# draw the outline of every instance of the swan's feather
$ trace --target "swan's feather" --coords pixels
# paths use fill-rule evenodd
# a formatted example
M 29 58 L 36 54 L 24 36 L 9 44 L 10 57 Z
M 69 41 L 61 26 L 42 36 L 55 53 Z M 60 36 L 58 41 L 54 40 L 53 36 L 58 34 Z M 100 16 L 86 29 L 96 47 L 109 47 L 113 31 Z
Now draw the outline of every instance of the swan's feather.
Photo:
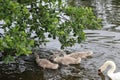
M 116 72 L 118 73 L 113 73 L 107 75 L 113 80 L 120 80 L 120 72 Z

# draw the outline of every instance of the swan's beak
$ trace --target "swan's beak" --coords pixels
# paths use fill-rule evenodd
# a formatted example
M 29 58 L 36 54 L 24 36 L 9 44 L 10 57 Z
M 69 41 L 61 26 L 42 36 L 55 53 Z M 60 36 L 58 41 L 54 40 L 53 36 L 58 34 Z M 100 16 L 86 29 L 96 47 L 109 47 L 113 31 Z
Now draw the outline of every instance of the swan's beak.
M 98 69 L 98 74 L 101 78 L 101 80 L 105 80 L 105 76 L 101 71 L 101 69 Z
M 101 75 L 102 74 L 101 69 L 98 69 L 98 75 Z

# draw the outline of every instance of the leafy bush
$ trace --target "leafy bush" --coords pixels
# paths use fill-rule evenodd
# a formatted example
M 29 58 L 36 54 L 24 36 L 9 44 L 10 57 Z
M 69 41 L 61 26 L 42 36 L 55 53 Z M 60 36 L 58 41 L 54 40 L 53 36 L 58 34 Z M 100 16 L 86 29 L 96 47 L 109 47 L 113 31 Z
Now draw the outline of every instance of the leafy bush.
M 0 51 L 3 54 L 5 58 L 4 57 L 5 62 L 10 62 L 8 61 L 13 60 L 13 56 L 19 56 L 23 54 L 27 55 L 31 53 L 32 53 L 32 48 L 35 47 L 39 46 L 47 42 L 46 36 L 45 33 L 48 33 L 48 38 L 52 38 L 54 39 L 58 38 L 62 46 L 60 47 L 62 48 L 73 45 L 76 43 L 81 43 L 81 41 L 85 40 L 85 33 L 82 31 L 85 29 L 96 29 L 100 28 L 100 19 L 97 19 L 94 14 L 91 8 L 85 7 L 78 7 L 80 8 L 68 6 L 66 7 L 65 3 L 62 2 L 62 0 L 23 0 L 25 1 L 19 0 L 0 0 L 0 20 L 5 22 L 4 23 L 1 29 L 4 29 L 4 32 L 3 37 L 0 37 Z

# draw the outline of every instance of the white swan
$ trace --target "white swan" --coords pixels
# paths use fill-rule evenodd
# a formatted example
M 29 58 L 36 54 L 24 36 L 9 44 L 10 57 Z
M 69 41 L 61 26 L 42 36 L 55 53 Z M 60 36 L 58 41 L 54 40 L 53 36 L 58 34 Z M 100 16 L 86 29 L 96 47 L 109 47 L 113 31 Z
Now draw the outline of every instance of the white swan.
M 111 67 L 108 71 L 107 74 L 110 79 L 111 77 L 111 80 L 120 80 L 120 72 L 114 73 L 115 69 L 116 71 L 116 66 L 114 62 L 112 61 L 106 61 L 99 69 L 98 71 L 101 72 L 105 71 L 108 66 L 112 66 Z

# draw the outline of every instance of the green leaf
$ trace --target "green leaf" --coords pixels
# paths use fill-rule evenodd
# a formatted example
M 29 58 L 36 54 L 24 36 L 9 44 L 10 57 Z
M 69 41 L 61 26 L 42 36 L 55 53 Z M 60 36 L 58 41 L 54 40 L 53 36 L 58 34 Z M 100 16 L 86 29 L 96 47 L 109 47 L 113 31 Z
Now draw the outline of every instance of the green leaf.
M 102 19 L 97 18 L 90 7 L 75 7 L 67 5 L 68 6 L 64 5 L 67 4 L 61 1 L 63 0 L 37 0 L 37 3 L 36 0 L 0 0 L 0 2 L 3 4 L 0 4 L 0 21 L 1 19 L 4 23 L 5 24 L 1 27 L 4 31 L 3 37 L 0 37 L 0 51 L 6 52 L 7 56 L 5 56 L 5 62 L 7 63 L 11 60 L 13 59 L 12 56 L 14 53 L 17 56 L 19 56 L 23 54 L 28 55 L 31 53 L 32 53 L 32 48 L 39 47 L 39 46 L 47 43 L 49 39 L 48 38 L 50 38 L 54 39 L 58 38 L 58 39 L 62 46 L 60 47 L 63 48 L 68 46 L 72 46 L 76 43 L 80 43 L 85 40 L 85 35 L 83 31 L 85 29 L 100 29 L 101 25 L 100 26 L 101 20 Z M 47 32 L 48 36 L 48 37 L 46 35 Z M 31 6 L 28 8 L 26 7 Z M 41 3 L 45 2 L 44 3 L 44 4 Z
M 6 55 L 8 56 L 4 57 L 4 61 L 7 65 L 10 61 L 14 61 L 14 58 L 10 55 Z
M 34 46 L 34 40 L 30 40 L 29 45 Z

